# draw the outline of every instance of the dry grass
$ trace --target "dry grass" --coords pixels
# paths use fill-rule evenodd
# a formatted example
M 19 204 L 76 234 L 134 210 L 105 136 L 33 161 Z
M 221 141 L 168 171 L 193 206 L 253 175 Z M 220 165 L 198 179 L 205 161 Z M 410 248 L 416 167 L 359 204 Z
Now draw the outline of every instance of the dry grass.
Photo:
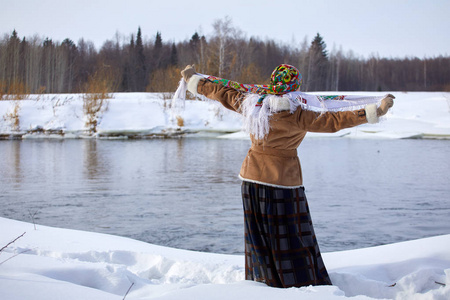
M 5 100 L 12 101 L 13 106 L 11 111 L 6 113 L 3 118 L 6 122 L 10 122 L 12 131 L 19 131 L 20 127 L 20 118 L 19 114 L 20 110 L 20 101 L 29 98 L 29 89 L 22 81 L 16 80 L 8 82 L 4 81 L 0 81 L 0 100 Z
M 184 119 L 180 116 L 176 116 L 177 124 L 177 126 L 182 127 L 184 126 Z
M 86 85 L 85 89 L 85 93 L 83 96 L 83 110 L 86 117 L 85 125 L 91 133 L 95 133 L 97 130 L 98 120 L 102 113 L 106 112 L 108 105 L 108 100 L 106 99 L 111 99 L 113 96 L 111 91 L 113 90 L 112 80 L 104 73 L 96 73 L 90 77 Z
M 30 93 L 29 94 L 29 90 L 27 87 L 23 82 L 19 81 L 13 81 L 9 83 L 5 81 L 0 81 L 0 100 L 23 100 L 28 98 Z
M 181 78 L 181 69 L 176 67 L 169 67 L 166 69 L 159 69 L 153 72 L 150 79 L 150 83 L 145 90 L 148 92 L 154 92 L 173 93 L 177 88 L 179 82 Z
M 19 131 L 20 127 L 20 118 L 19 114 L 20 108 L 20 101 L 18 100 L 14 100 L 13 103 L 13 107 L 11 112 L 7 112 L 3 117 L 4 120 L 11 123 L 11 127 L 12 131 Z

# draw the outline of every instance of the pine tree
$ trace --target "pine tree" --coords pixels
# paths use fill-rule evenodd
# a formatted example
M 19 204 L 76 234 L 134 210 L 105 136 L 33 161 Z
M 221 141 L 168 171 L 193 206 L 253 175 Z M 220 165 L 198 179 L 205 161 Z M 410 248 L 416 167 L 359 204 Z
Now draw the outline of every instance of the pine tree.
M 54 54 L 55 50 L 55 46 L 52 40 L 47 37 L 43 43 L 43 79 L 43 86 L 45 86 L 47 92 L 54 93 L 54 86 L 55 66 L 55 56 Z
M 68 56 L 68 63 L 67 84 L 67 92 L 72 92 L 74 87 L 73 82 L 75 78 L 76 72 L 76 61 L 78 53 L 77 54 L 78 50 L 77 47 L 74 42 L 70 39 L 66 38 L 61 44 L 63 47 Z
M 189 42 L 192 47 L 195 48 L 196 48 L 199 43 L 200 39 L 200 37 L 198 33 L 196 31 L 192 36 Z
M 178 58 L 177 49 L 175 43 L 173 43 L 172 46 L 170 60 L 170 65 L 173 66 L 177 66 L 178 62 Z
M 204 62 L 205 54 L 204 54 L 206 46 L 206 39 L 204 36 L 200 36 L 196 31 L 191 38 L 189 42 L 189 54 L 188 59 L 189 63 L 195 63 L 197 70 L 201 70 L 205 64 Z
M 136 80 L 137 84 L 136 85 L 137 91 L 145 91 L 146 84 L 147 80 L 147 76 L 146 59 L 144 53 L 144 49 L 143 45 L 141 32 L 141 28 L 139 26 L 136 38 L 136 44 L 134 49 L 135 55 L 135 62 L 134 69 L 135 67 Z
M 155 48 L 160 49 L 162 48 L 162 40 L 161 33 L 159 32 L 157 32 L 155 40 L 155 45 L 154 43 Z
M 162 57 L 163 55 L 162 50 L 163 46 L 161 34 L 160 32 L 157 32 L 155 39 L 153 53 L 153 70 L 155 70 L 160 68 L 163 66 Z
M 321 35 L 318 32 L 317 34 L 312 42 L 310 51 L 313 51 L 321 55 L 319 56 L 324 59 L 328 59 L 328 52 L 326 49 L 326 44 L 323 39 Z
M 13 86 L 19 83 L 19 77 L 20 73 L 19 69 L 20 65 L 20 40 L 16 30 L 13 30 L 8 42 L 7 47 L 6 56 L 7 54 L 6 69 L 6 81 L 8 86 Z
M 318 32 L 310 46 L 308 55 L 309 57 L 307 77 L 306 83 L 306 90 L 310 91 L 325 90 L 326 88 L 327 71 L 328 63 L 328 54 L 326 48 L 326 44 Z

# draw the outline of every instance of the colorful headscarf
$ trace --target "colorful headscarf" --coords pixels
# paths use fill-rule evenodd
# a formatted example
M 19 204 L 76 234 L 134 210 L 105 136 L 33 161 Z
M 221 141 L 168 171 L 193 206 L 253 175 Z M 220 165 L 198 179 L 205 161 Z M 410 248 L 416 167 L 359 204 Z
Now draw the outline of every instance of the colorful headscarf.
M 266 85 L 258 84 L 242 84 L 234 81 L 213 76 L 209 76 L 207 77 L 210 81 L 221 84 L 228 87 L 247 93 L 260 94 L 262 95 L 267 94 L 280 95 L 298 90 L 301 85 L 302 81 L 302 77 L 299 71 L 294 67 L 290 65 L 286 64 L 282 64 L 277 66 L 272 73 L 271 78 L 270 84 Z
M 299 89 L 302 82 L 302 77 L 299 71 L 294 67 L 290 65 L 286 64 L 278 65 L 272 73 L 271 78 L 271 86 L 270 84 L 271 89 L 270 94 L 284 94 L 288 92 L 293 92 Z

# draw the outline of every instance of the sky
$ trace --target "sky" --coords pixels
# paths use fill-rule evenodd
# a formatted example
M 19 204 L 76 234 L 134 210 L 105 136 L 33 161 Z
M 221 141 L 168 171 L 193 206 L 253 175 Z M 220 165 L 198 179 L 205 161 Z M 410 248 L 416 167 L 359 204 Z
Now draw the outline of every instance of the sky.
M 251 1 L 239 0 L 217 1 L 206 1 L 102 0 L 0 0 L 0 36 L 10 35 L 15 28 L 21 38 L 37 35 L 43 38 L 47 37 L 60 42 L 67 38 L 77 43 L 81 38 L 93 42 L 99 50 L 106 40 L 115 40 L 117 36 L 126 41 L 141 27 L 143 38 L 152 41 L 158 31 L 165 42 L 178 42 L 188 40 L 196 32 L 207 37 L 213 34 L 212 24 L 227 17 L 231 19 L 231 25 L 242 32 L 246 38 L 257 37 L 263 40 L 269 39 L 288 45 L 300 47 L 305 41 L 309 44 L 316 34 L 320 33 L 327 45 L 329 51 L 341 49 L 345 53 L 352 51 L 355 56 L 366 57 L 376 55 L 389 58 L 450 56 L 450 0 L 299 0 L 271 1 L 265 0 Z

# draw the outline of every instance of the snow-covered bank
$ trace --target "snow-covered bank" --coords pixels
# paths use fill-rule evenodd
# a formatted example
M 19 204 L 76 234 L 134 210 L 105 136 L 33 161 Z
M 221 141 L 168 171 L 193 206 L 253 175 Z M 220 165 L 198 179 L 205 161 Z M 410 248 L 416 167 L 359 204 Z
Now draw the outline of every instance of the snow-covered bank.
M 230 138 L 246 138 L 246 135 L 239 132 L 241 128 L 240 115 L 222 108 L 215 103 L 196 101 L 187 101 L 185 109 L 180 114 L 184 124 L 180 127 L 169 108 L 171 100 L 163 100 L 162 94 L 150 93 L 117 93 L 109 100 L 105 109 L 98 117 L 97 133 L 93 135 L 86 132 L 86 121 L 83 111 L 83 105 L 82 94 L 70 94 L 29 96 L 30 100 L 16 101 L 0 101 L 0 134 L 1 138 L 62 137 L 70 138 L 85 137 L 148 138 L 187 135 L 191 133 L 204 133 L 213 132 L 223 134 L 233 133 L 224 137 Z M 391 92 L 396 96 L 395 105 L 381 123 L 372 125 L 365 125 L 355 128 L 343 130 L 334 134 L 308 134 L 308 137 L 383 138 L 437 138 L 450 139 L 450 92 Z M 345 94 L 370 95 L 383 95 L 386 93 L 364 92 L 352 92 Z
M 259 299 L 384 299 L 450 299 L 450 235 L 441 236 L 364 249 L 329 253 L 324 253 L 324 259 L 330 273 L 334 286 L 325 286 L 283 289 L 271 288 L 263 284 L 244 280 L 244 256 L 237 256 L 195 252 L 157 246 L 125 238 L 102 234 L 39 226 L 35 230 L 33 224 L 0 218 L 0 249 L 25 232 L 27 233 L 0 253 L 0 298 L 5 300 L 42 299 L 123 299 L 127 291 L 131 287 L 126 299 Z

